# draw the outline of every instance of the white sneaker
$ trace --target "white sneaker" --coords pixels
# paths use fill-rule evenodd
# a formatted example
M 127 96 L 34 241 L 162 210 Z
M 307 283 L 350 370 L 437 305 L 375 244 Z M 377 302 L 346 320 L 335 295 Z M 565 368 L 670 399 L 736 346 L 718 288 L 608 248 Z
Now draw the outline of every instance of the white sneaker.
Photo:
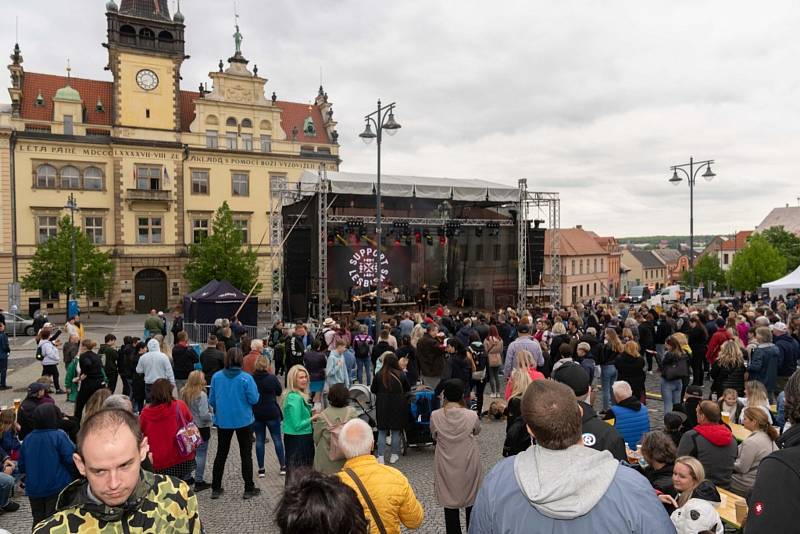
M 390 464 L 394 464 L 399 460 L 399 456 L 395 454 L 391 454 L 390 459 Z
M 383 456 L 379 456 L 377 459 L 377 462 L 382 465 L 385 464 L 385 460 Z

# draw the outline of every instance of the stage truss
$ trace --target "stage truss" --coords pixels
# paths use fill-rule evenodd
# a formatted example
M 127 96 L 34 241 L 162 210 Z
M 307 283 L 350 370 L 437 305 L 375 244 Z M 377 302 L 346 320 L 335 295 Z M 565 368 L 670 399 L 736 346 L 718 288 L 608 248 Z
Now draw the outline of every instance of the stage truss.
M 270 314 L 272 323 L 282 318 L 283 296 L 283 246 L 286 239 L 283 230 L 282 207 L 309 195 L 317 195 L 318 224 L 317 231 L 317 287 L 318 293 L 317 318 L 320 322 L 329 315 L 328 288 L 327 236 L 330 226 L 359 220 L 366 224 L 376 224 L 376 217 L 333 215 L 328 213 L 335 199 L 329 201 L 330 185 L 325 169 L 321 166 L 318 172 L 319 180 L 313 187 L 299 183 L 289 188 L 284 176 L 272 176 L 270 182 L 271 198 L 270 223 L 271 227 L 270 242 L 271 247 L 270 264 L 272 275 L 272 292 L 270 300 Z M 527 255 L 527 229 L 540 212 L 547 211 L 547 228 L 550 240 L 550 276 L 542 279 L 542 283 L 547 289 L 552 303 L 561 302 L 561 263 L 559 251 L 560 201 L 558 192 L 535 192 L 527 190 L 527 179 L 520 179 L 516 221 L 508 219 L 455 219 L 463 227 L 484 227 L 490 223 L 504 227 L 517 226 L 517 312 L 527 309 L 527 297 L 535 294 L 533 287 L 526 284 Z M 404 222 L 411 226 L 438 227 L 445 226 L 450 219 L 446 217 L 431 217 L 425 218 L 388 216 L 381 219 L 383 224 L 390 225 L 395 222 Z

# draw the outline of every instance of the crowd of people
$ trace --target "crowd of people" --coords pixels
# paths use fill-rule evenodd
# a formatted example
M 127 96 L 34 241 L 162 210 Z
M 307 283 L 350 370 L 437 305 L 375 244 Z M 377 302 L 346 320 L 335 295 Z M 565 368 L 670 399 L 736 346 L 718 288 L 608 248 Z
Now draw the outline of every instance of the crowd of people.
M 111 532 L 116 524 L 131 531 L 202 532 L 195 493 L 211 489 L 210 499 L 218 499 L 233 482 L 224 476 L 234 435 L 238 444 L 244 500 L 261 495 L 254 478 L 285 477 L 286 489 L 273 517 L 281 532 L 396 532 L 424 525 L 424 510 L 407 478 L 396 467 L 408 424 L 409 397 L 423 388 L 433 393 L 429 425 L 435 448 L 432 470 L 436 502 L 444 511 L 446 533 L 475 532 L 528 532 L 533 524 L 548 532 L 722 532 L 719 488 L 748 498 L 747 532 L 777 532 L 792 516 L 787 490 L 800 487 L 800 379 L 800 319 L 792 302 L 738 302 L 700 308 L 677 303 L 666 309 L 596 302 L 533 309 L 520 314 L 511 309 L 488 313 L 451 312 L 446 306 L 378 321 L 370 315 L 348 323 L 327 318 L 319 325 L 275 323 L 263 339 L 252 339 L 237 320 L 219 319 L 203 345 L 190 344 L 178 310 L 169 322 L 154 310 L 146 319 L 142 337 L 106 334 L 101 345 L 85 335 L 78 315 L 65 324 L 66 342 L 60 343 L 61 330 L 46 322 L 36 336 L 43 377 L 31 385 L 20 407 L 0 412 L 0 511 L 17 511 L 11 490 L 22 485 L 30 502 L 35 532 Z M 505 443 L 488 454 L 503 458 L 484 476 L 478 437 L 482 422 L 505 418 Z M 664 422 L 652 420 L 646 387 L 648 374 L 658 375 Z M 350 389 L 357 383 L 374 395 L 374 418 L 353 406 Z M 73 414 L 64 414 L 51 395 L 65 394 L 74 404 Z M 211 440 L 217 443 L 209 483 L 205 467 Z M 278 469 L 269 473 L 265 457 L 271 440 Z M 738 444 L 730 427 L 739 423 L 751 433 Z M 0 352 L 10 348 L 0 325 Z

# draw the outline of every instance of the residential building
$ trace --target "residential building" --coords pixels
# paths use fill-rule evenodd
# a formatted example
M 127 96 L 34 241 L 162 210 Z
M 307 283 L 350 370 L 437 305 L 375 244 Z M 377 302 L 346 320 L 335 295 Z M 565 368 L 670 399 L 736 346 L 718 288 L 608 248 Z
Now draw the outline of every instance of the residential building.
M 574 304 L 587 299 L 605 297 L 609 296 L 609 252 L 596 241 L 596 235 L 580 227 L 559 229 L 559 252 L 562 270 L 561 281 L 561 302 L 566 305 Z M 546 283 L 551 280 L 550 259 L 551 231 L 547 230 L 545 234 L 545 256 L 543 277 Z
M 740 231 L 735 233 L 734 238 L 723 241 L 717 254 L 719 259 L 721 268 L 726 271 L 729 270 L 733 262 L 733 259 L 738 252 L 739 251 L 746 247 L 748 238 L 754 233 L 750 230 Z
M 606 284 L 608 296 L 617 297 L 621 294 L 621 260 L 622 252 L 618 241 L 612 236 L 596 236 L 593 231 L 588 233 L 595 235 L 595 241 L 608 252 L 608 265 L 607 269 L 608 273 L 608 278 Z
M 189 288 L 183 276 L 188 246 L 210 231 L 214 211 L 226 200 L 248 244 L 258 245 L 270 228 L 271 180 L 278 177 L 294 183 L 304 170 L 339 169 L 338 144 L 331 104 L 321 86 L 312 104 L 281 101 L 241 52 L 241 35 L 237 24 L 233 56 L 210 71 L 211 89 L 201 82 L 198 92 L 181 89 L 181 68 L 185 55 L 185 19 L 179 10 L 170 17 L 168 1 L 110 0 L 106 5 L 108 65 L 111 80 L 94 80 L 49 74 L 24 71 L 22 53 L 17 45 L 11 57 L 11 110 L 0 113 L 0 232 L 0 288 L 25 275 L 38 243 L 52 235 L 69 194 L 74 193 L 79 209 L 75 221 L 103 251 L 110 251 L 115 268 L 109 294 L 82 296 L 81 305 L 99 309 L 149 310 L 175 306 Z M 64 295 L 24 292 L 21 309 L 31 311 L 39 306 L 54 310 L 65 309 Z M 268 239 L 256 249 L 265 305 L 271 292 Z M 3 133 L 3 125 L 10 127 L 10 156 L 13 175 L 9 177 L 3 150 L 9 151 L 9 135 Z
M 649 250 L 633 250 L 625 248 L 622 253 L 622 263 L 630 269 L 627 276 L 629 287 L 641 285 L 647 286 L 653 291 L 659 290 L 664 287 L 667 281 L 667 268 L 664 263 Z
M 774 208 L 755 229 L 757 233 L 761 232 L 772 227 L 783 226 L 785 230 L 794 234 L 800 236 L 800 206 L 790 207 L 788 204 L 784 207 Z
M 689 259 L 687 255 L 682 254 L 679 250 L 666 248 L 658 248 L 652 251 L 652 252 L 666 268 L 667 278 L 666 282 L 668 285 L 679 284 L 683 273 L 689 270 Z

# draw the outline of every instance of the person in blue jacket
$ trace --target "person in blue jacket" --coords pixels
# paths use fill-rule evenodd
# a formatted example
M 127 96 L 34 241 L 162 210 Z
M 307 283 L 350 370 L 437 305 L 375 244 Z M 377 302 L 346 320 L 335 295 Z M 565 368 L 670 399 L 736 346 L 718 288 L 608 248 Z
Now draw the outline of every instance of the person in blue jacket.
M 216 372 L 212 377 L 209 401 L 215 412 L 214 422 L 218 429 L 218 447 L 213 466 L 212 491 L 211 499 L 218 499 L 223 492 L 222 478 L 233 435 L 236 435 L 241 457 L 241 470 L 245 488 L 243 498 L 247 499 L 260 495 L 260 488 L 255 487 L 253 479 L 253 467 L 252 458 L 253 434 L 252 425 L 254 421 L 253 406 L 258 403 L 260 396 L 255 382 L 252 376 L 242 370 L 243 353 L 239 348 L 234 347 L 227 351 L 224 361 L 224 369 Z
M 624 381 L 616 381 L 611 387 L 616 404 L 611 407 L 606 415 L 605 419 L 614 419 L 614 427 L 622 436 L 629 448 L 635 450 L 643 435 L 650 430 L 649 414 L 647 409 L 637 398 L 633 396 L 630 384 Z
M 500 461 L 485 477 L 472 510 L 468 530 L 470 534 L 519 534 L 533 532 L 546 532 L 550 534 L 674 534 L 676 529 L 646 478 L 631 468 L 621 464 L 607 451 L 598 451 L 585 446 L 582 437 L 581 412 L 572 390 L 563 384 L 549 380 L 537 380 L 529 386 L 522 400 L 521 411 L 528 431 L 537 442 L 523 452 Z
M 75 478 L 76 470 L 73 459 L 75 446 L 66 433 L 58 427 L 61 415 L 55 404 L 40 404 L 33 413 L 34 430 L 27 435 L 23 441 L 17 466 L 20 473 L 25 474 L 25 492 L 29 499 L 34 525 L 55 513 L 57 499 L 61 491 Z

